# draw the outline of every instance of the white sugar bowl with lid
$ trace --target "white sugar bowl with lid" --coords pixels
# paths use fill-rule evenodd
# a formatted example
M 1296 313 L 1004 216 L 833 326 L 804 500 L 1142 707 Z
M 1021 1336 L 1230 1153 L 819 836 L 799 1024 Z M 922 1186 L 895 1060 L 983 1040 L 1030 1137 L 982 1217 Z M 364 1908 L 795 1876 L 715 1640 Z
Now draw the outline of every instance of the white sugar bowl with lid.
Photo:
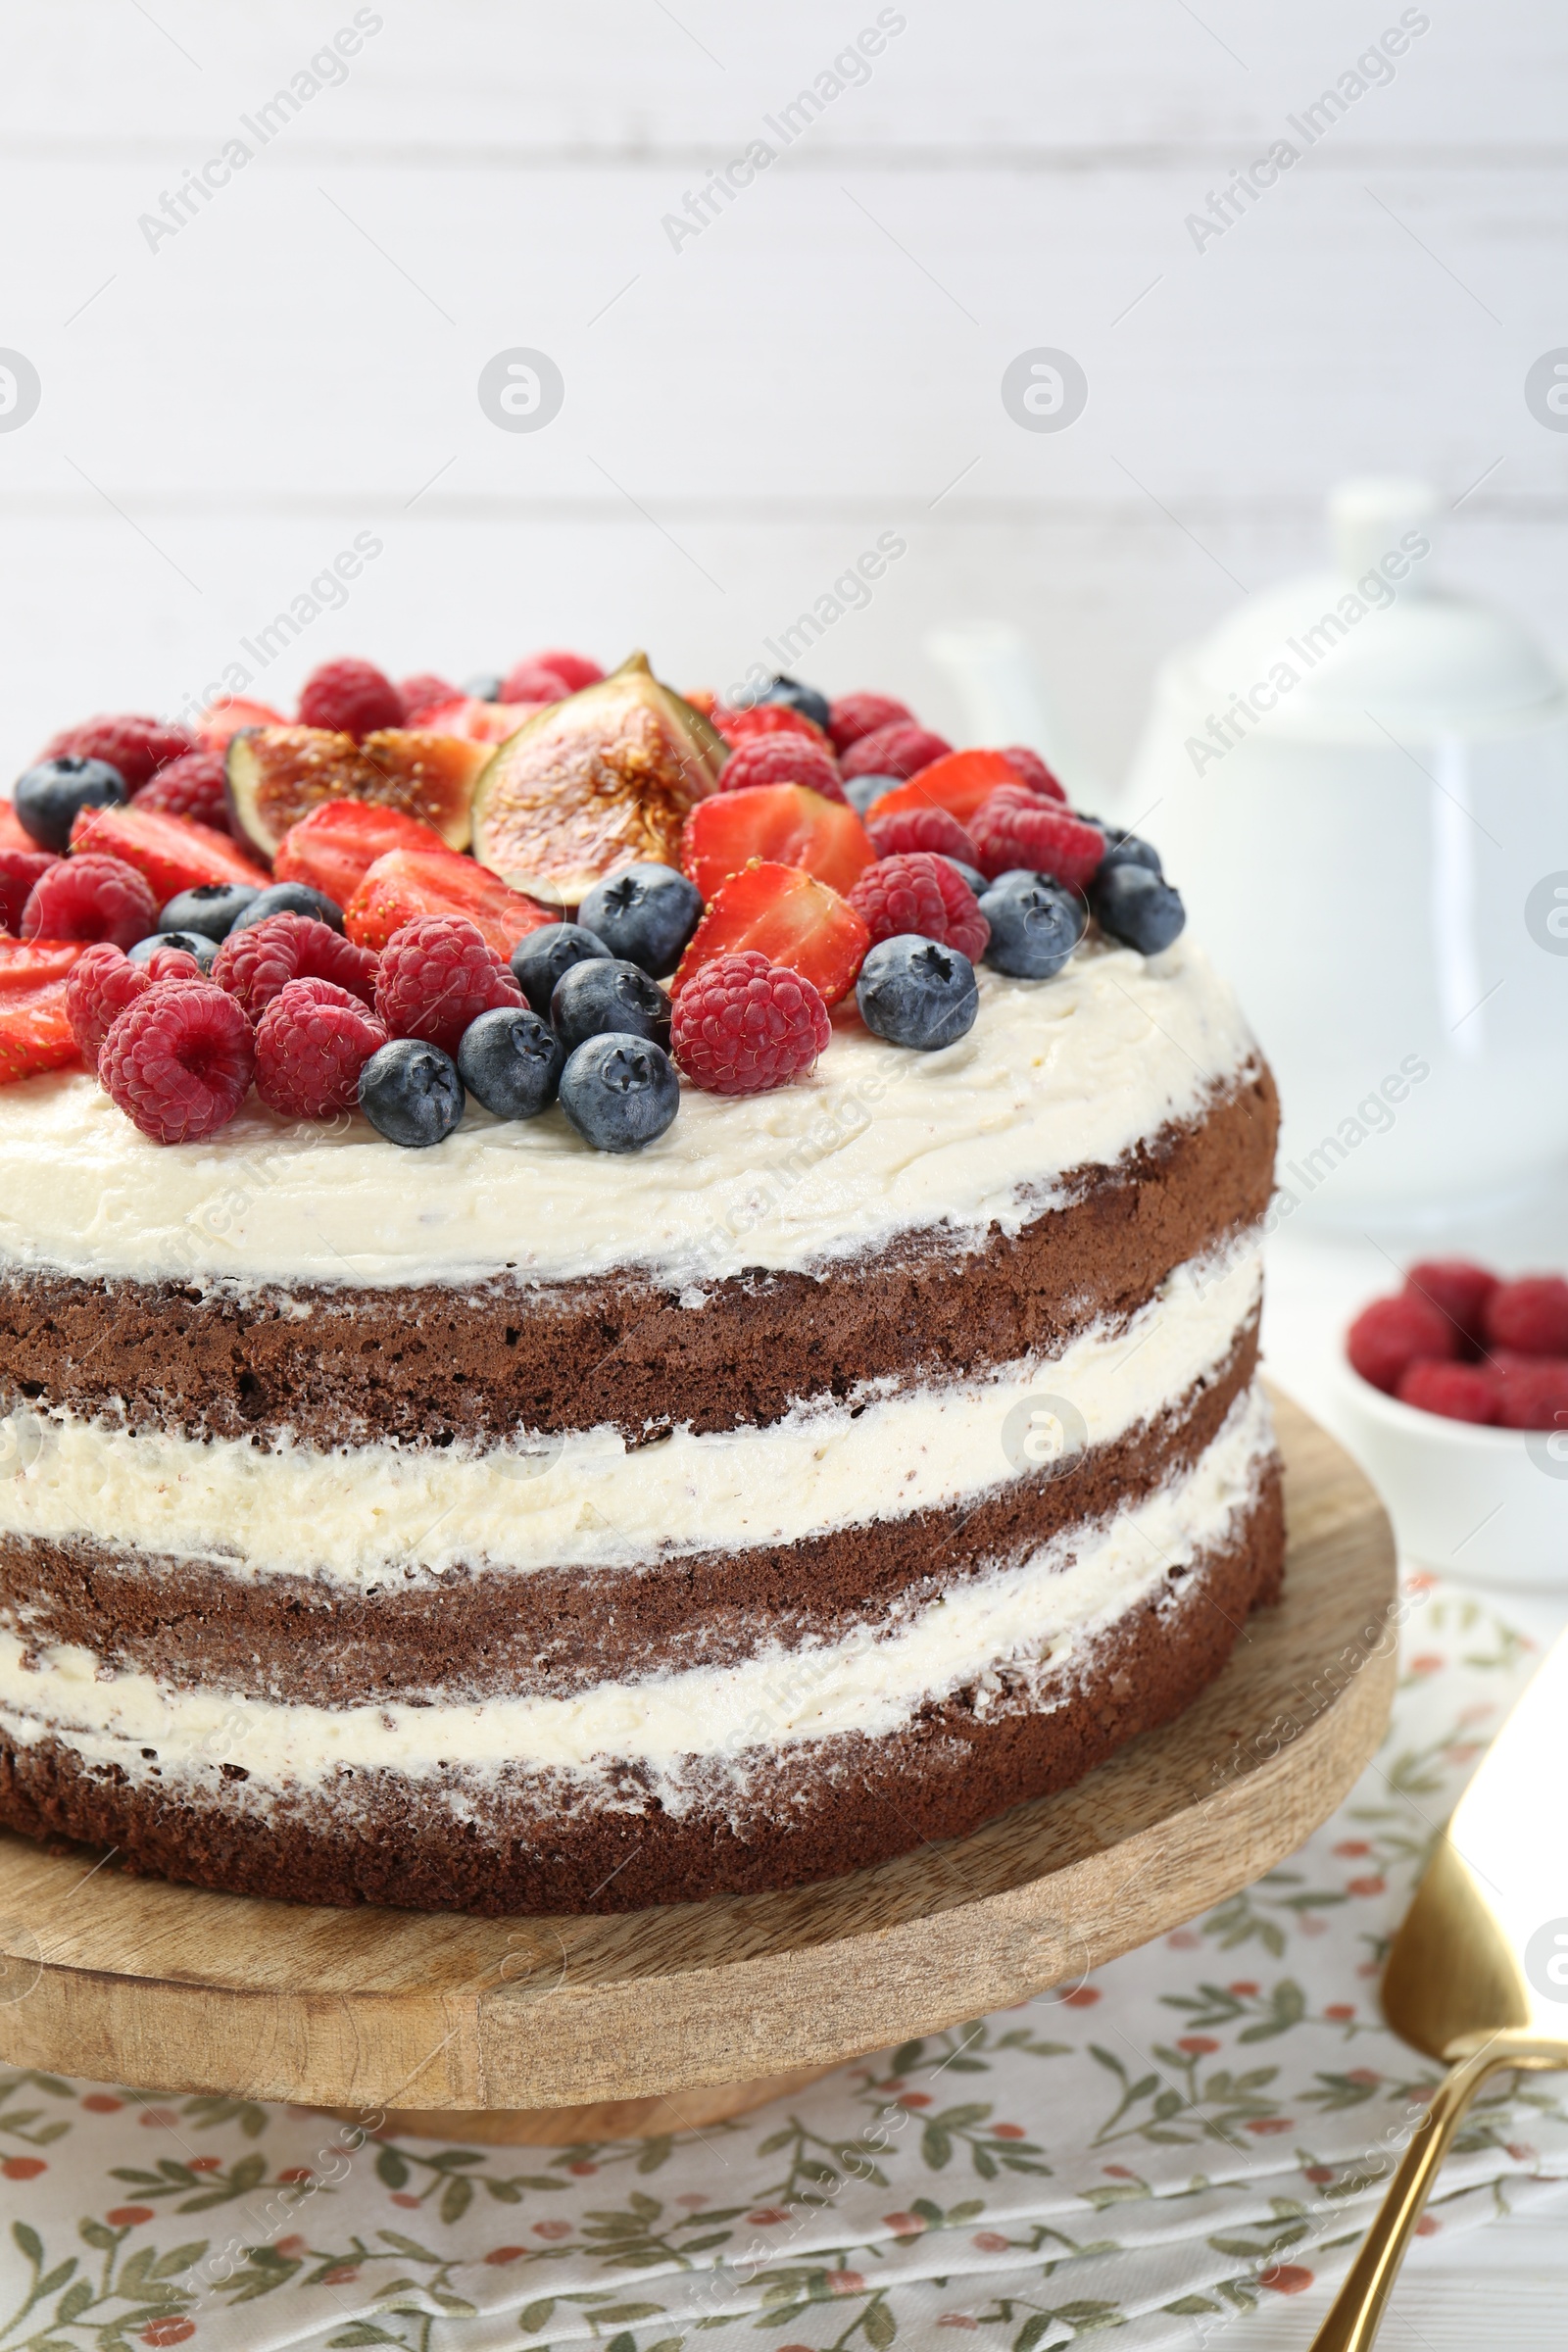
M 1343 1221 L 1482 1203 L 1539 1183 L 1568 1156 L 1568 699 L 1561 670 L 1508 613 L 1437 584 L 1434 494 L 1421 483 L 1383 478 L 1344 483 L 1329 503 L 1336 567 L 1251 596 L 1206 639 L 1181 649 L 1165 663 L 1117 815 L 1154 840 L 1202 943 L 1234 983 L 1280 1082 L 1285 1113 L 1278 1211 Z

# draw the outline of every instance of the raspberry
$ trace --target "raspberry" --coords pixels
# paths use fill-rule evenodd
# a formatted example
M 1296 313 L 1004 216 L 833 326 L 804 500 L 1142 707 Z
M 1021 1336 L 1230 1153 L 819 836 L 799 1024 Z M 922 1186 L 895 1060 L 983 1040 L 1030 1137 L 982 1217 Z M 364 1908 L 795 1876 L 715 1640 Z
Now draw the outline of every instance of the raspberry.
M 1497 1278 L 1486 1270 L 1461 1259 L 1419 1261 L 1408 1269 L 1404 1286 L 1406 1293 L 1424 1298 L 1444 1314 L 1461 1337 L 1460 1354 L 1473 1357 L 1482 1351 L 1484 1333 L 1484 1312 L 1488 1298 L 1497 1287 Z
M 1538 1276 L 1498 1284 L 1486 1300 L 1483 1319 L 1486 1339 L 1494 1346 L 1525 1356 L 1568 1356 L 1568 1282 L 1557 1276 Z
M 138 968 L 145 971 L 153 982 L 180 979 L 205 979 L 202 969 L 196 957 L 185 950 L 170 947 L 156 949 Z
M 373 664 L 358 659 L 344 658 L 321 664 L 311 674 L 300 694 L 297 716 L 302 724 L 351 735 L 356 741 L 380 729 L 400 728 L 404 721 L 404 702 L 396 686 Z
M 514 665 L 503 682 L 500 700 L 507 702 L 550 703 L 565 699 L 572 691 L 564 677 L 536 660 L 526 660 Z
M 895 720 L 858 738 L 842 758 L 841 770 L 846 779 L 865 774 L 892 775 L 905 779 L 914 776 L 921 768 L 950 753 L 952 747 L 943 739 L 908 720 Z
M 821 742 L 795 731 L 757 735 L 742 741 L 726 760 L 720 774 L 720 790 L 727 791 L 794 782 L 815 791 L 824 798 L 843 804 L 845 799 L 835 759 Z
M 7 932 L 18 935 L 24 910 L 34 884 L 48 868 L 59 861 L 52 853 L 37 850 L 0 849 L 0 921 Z
M 561 700 L 602 679 L 605 673 L 593 660 L 564 650 L 549 649 L 519 661 L 503 680 L 499 700 L 503 702 Z
M 1487 1425 L 1497 1421 L 1500 1403 L 1499 1383 L 1490 1370 L 1479 1365 L 1420 1358 L 1409 1365 L 1400 1377 L 1395 1392 L 1400 1401 L 1442 1417 Z
M 676 1001 L 671 1022 L 671 1053 L 681 1070 L 699 1088 L 721 1095 L 740 1095 L 771 1090 L 811 1067 L 830 1043 L 831 1027 L 823 998 L 811 982 L 787 968 L 773 965 L 759 952 L 749 951 L 715 956 L 696 971 Z
M 157 904 L 148 883 L 132 866 L 114 857 L 86 854 L 57 860 L 36 880 L 23 909 L 21 937 L 108 941 L 125 949 L 153 932 L 157 923 Z
M 915 725 L 912 712 L 897 698 L 872 692 L 859 692 L 841 698 L 830 705 L 829 732 L 834 748 L 841 756 L 866 736 L 897 722 Z
M 193 820 L 224 834 L 230 830 L 224 782 L 226 761 L 222 752 L 195 750 L 168 763 L 136 797 L 136 808 Z
M 101 715 L 56 735 L 39 758 L 50 759 L 69 754 L 103 760 L 120 772 L 128 793 L 134 796 L 163 767 L 195 748 L 193 740 L 184 730 L 146 714 Z
M 90 1070 L 96 1070 L 103 1042 L 120 1015 L 157 981 L 200 978 L 200 968 L 194 956 L 178 949 L 157 950 L 145 963 L 132 963 L 113 942 L 98 942 L 88 948 L 72 970 L 67 980 L 66 1004 L 69 1022 L 82 1060 Z
M 118 1105 L 145 1135 L 162 1144 L 202 1139 L 232 1119 L 251 1084 L 256 1054 L 249 1025 L 234 999 L 208 982 L 177 980 L 154 984 L 119 1016 L 105 1041 L 100 1057 L 100 1079 Z
M 323 922 L 285 911 L 229 935 L 220 943 L 212 970 L 213 981 L 235 998 L 253 1022 L 289 981 L 304 978 L 326 980 L 344 988 L 368 1005 L 374 1004 L 377 959 L 371 952 L 351 943 Z
M 530 658 L 542 667 L 555 672 L 572 693 L 602 680 L 606 674 L 601 665 L 591 658 L 565 649 L 548 648 Z
M 1004 748 L 1003 755 L 1012 766 L 1023 783 L 1032 791 L 1061 804 L 1066 805 L 1067 796 L 1063 788 L 1041 757 L 1029 747 L 1010 746 Z
M 433 673 L 418 673 L 398 682 L 398 691 L 403 707 L 403 724 L 410 726 L 420 713 L 448 703 L 464 699 L 460 689 Z
M 967 831 L 949 810 L 933 806 L 904 809 L 878 818 L 873 810 L 866 819 L 866 830 L 879 858 L 889 858 L 915 851 L 928 852 L 959 859 L 973 866 L 976 862 L 974 846 Z
M 1104 853 L 1104 839 L 1099 830 L 1019 786 L 1003 786 L 991 795 L 976 813 L 969 828 L 980 869 L 990 878 L 1019 868 L 1047 874 L 1070 891 L 1082 890 L 1097 871 Z
M 1458 1354 L 1458 1335 L 1438 1308 L 1419 1297 L 1402 1296 L 1375 1300 L 1352 1323 L 1347 1336 L 1347 1354 L 1353 1369 L 1372 1386 L 1393 1395 L 1406 1369 L 1419 1358 L 1450 1360 Z
M 1498 1396 L 1497 1419 L 1506 1427 L 1525 1430 L 1568 1430 L 1568 1360 L 1558 1357 L 1503 1352 L 1494 1359 Z
M 110 941 L 91 945 L 69 975 L 67 983 L 67 1009 L 72 1031 L 84 1063 L 91 1070 L 96 1068 L 100 1048 L 119 1015 L 152 984 L 144 966 L 131 964 L 122 949 Z
M 988 943 L 991 929 L 971 891 L 945 857 L 920 850 L 884 858 L 865 869 L 849 894 L 849 902 L 866 924 L 873 944 L 897 936 L 915 934 L 953 948 L 977 962 Z
M 423 915 L 400 929 L 382 952 L 375 987 L 375 1010 L 392 1038 L 421 1038 L 455 1056 L 466 1026 L 486 1010 L 523 1006 L 523 996 L 506 961 L 485 941 L 477 926 L 463 916 Z
M 318 978 L 288 981 L 265 1008 L 256 1031 L 256 1087 L 262 1102 L 281 1115 L 296 1119 L 319 1119 L 357 1104 L 360 1072 L 370 1056 L 389 1041 L 385 1026 L 349 991 Z

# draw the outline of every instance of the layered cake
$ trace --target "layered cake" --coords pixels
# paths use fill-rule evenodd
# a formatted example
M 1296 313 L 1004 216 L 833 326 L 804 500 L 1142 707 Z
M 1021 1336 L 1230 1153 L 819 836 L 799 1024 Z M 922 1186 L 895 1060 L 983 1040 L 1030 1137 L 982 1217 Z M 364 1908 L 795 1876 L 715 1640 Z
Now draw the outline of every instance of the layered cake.
M 1284 1554 L 1278 1462 L 1257 1372 L 1259 1227 L 1273 1180 L 1274 1089 L 1229 989 L 1140 885 L 1123 905 L 1111 875 L 1158 860 L 1102 826 L 1088 873 L 1062 879 L 1087 830 L 1030 756 L 890 747 L 786 680 L 772 692 L 807 724 L 752 731 L 711 703 L 712 773 L 678 770 L 689 808 L 662 855 L 700 876 L 690 820 L 783 790 L 812 796 L 866 840 L 854 881 L 820 879 L 818 837 L 695 884 L 694 936 L 636 967 L 675 1002 L 647 1025 L 554 1041 L 556 1099 L 509 1112 L 473 1034 L 538 1049 L 563 980 L 538 1011 L 525 992 L 595 907 L 590 875 L 553 899 L 547 877 L 442 851 L 528 902 L 527 928 L 505 955 L 480 923 L 493 1002 L 458 1034 L 405 1011 L 427 925 L 470 920 L 426 909 L 373 946 L 363 885 L 335 923 L 285 908 L 170 965 L 83 917 L 67 974 L 0 982 L 0 1046 L 23 1070 L 0 1096 L 0 1822 L 115 1849 L 128 1867 L 248 1893 L 492 1912 L 618 1909 L 799 1883 L 880 1861 L 1074 1781 L 1130 1738 L 1176 1715 L 1221 1669 L 1251 1607 L 1276 1596 Z M 664 1063 L 679 1110 L 641 1142 L 563 1108 L 582 1057 L 635 1097 L 643 1061 Z M 371 1076 L 426 1054 L 464 1099 L 439 1137 L 402 1133 Z M 135 795 L 77 808 L 61 866 L 148 862 Z M 255 1044 L 179 1065 L 233 1101 L 198 1117 L 154 1054 L 238 1006 Z M 715 785 L 745 743 L 795 735 L 814 782 Z M 234 943 L 265 937 L 306 968 L 269 996 Z M 68 997 L 66 1043 L 24 1051 L 7 1009 L 26 999 L 28 1038 Z M 647 839 L 597 850 L 601 878 L 657 867 Z M 938 811 L 976 855 L 898 847 Z M 52 864 L 15 921 L 17 969 L 50 945 L 32 899 Z M 559 745 L 579 679 L 521 720 Z M 781 873 L 826 894 L 808 926 L 786 881 L 759 917 L 756 893 Z M 836 987 L 821 959 L 850 934 L 843 906 L 860 926 L 851 976 Z M 267 888 L 268 846 L 249 825 L 255 883 L 185 882 L 186 891 Z M 309 1076 L 355 1037 L 352 1086 Z M 218 836 L 217 824 L 164 808 L 148 822 Z M 1079 909 L 1054 954 L 1041 948 L 1062 901 Z

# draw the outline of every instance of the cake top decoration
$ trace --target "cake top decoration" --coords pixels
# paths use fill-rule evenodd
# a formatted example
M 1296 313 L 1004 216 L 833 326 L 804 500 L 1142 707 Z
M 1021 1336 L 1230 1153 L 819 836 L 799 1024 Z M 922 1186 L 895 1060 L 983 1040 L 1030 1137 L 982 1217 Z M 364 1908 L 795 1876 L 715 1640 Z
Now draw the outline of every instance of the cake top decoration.
M 139 714 L 99 717 L 60 733 L 19 780 L 0 833 L 0 1082 L 81 1064 L 143 1135 L 166 1145 L 200 1142 L 232 1121 L 249 1096 L 289 1121 L 326 1121 L 358 1108 L 384 1139 L 412 1150 L 442 1144 L 474 1097 L 497 1120 L 557 1116 L 596 1151 L 636 1153 L 671 1127 L 684 1085 L 726 1098 L 764 1093 L 804 1076 L 855 1025 L 891 1046 L 937 1054 L 966 1036 L 980 1005 L 979 964 L 1012 980 L 1054 980 L 1090 936 L 1154 956 L 1177 939 L 1185 912 L 1149 843 L 1077 811 L 1040 755 L 1026 748 L 954 750 L 892 696 L 860 691 L 837 700 L 782 675 L 737 710 L 706 690 L 676 695 L 636 652 L 613 672 L 557 648 L 462 692 L 427 673 L 396 685 L 368 662 L 333 660 L 306 681 L 295 721 L 255 703 L 214 706 L 193 732 Z

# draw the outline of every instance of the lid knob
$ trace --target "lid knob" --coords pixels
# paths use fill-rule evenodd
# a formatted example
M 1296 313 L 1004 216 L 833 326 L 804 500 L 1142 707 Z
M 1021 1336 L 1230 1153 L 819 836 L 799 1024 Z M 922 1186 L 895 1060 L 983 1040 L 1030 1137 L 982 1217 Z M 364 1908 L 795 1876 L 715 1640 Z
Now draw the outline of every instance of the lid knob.
M 1351 478 L 1336 486 L 1329 498 L 1329 520 L 1336 561 L 1341 571 L 1351 581 L 1376 568 L 1388 555 L 1399 549 L 1401 537 L 1412 530 L 1428 536 L 1439 507 L 1432 485 L 1411 477 L 1381 475 Z M 1402 594 L 1419 593 L 1426 576 L 1424 565 L 1412 570 L 1402 584 Z

